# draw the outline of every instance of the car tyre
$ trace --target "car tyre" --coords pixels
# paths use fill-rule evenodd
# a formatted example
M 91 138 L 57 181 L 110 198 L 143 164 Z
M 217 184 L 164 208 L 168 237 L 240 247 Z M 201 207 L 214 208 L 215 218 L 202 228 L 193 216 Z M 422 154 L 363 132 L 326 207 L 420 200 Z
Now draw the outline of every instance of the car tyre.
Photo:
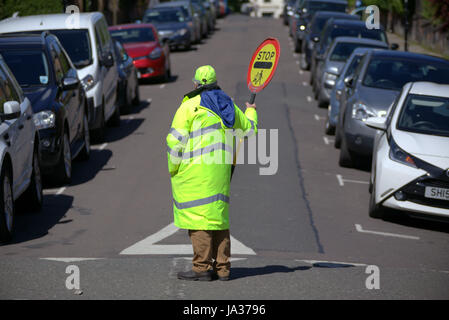
M 101 107 L 101 111 L 100 113 L 101 115 L 100 124 L 99 128 L 92 130 L 91 134 L 92 140 L 96 143 L 100 143 L 104 142 L 105 136 L 105 129 L 106 131 L 105 124 L 104 107 L 104 103 Z
M 90 135 L 87 116 L 88 115 L 84 114 L 83 121 L 83 129 L 84 133 L 83 137 L 84 141 L 84 146 L 82 150 L 80 152 L 78 156 L 78 159 L 82 161 L 87 161 L 90 157 Z
M 110 120 L 109 121 L 109 125 L 113 127 L 119 127 L 120 125 L 120 107 L 117 105 L 116 104 L 115 110 Z
M 58 162 L 54 176 L 55 180 L 61 184 L 68 184 L 71 182 L 72 172 L 72 158 L 70 147 L 70 143 L 67 131 L 68 130 L 64 130 L 64 133 L 62 142 L 63 142 L 61 150 L 59 162 Z
M 339 164 L 341 167 L 345 167 L 348 168 L 353 167 L 353 157 L 347 147 L 346 141 L 343 137 L 341 140 L 341 146 L 339 160 Z
M 376 190 L 375 186 L 376 182 L 374 180 L 372 191 L 370 195 L 369 210 L 369 217 L 377 219 L 381 219 L 385 217 L 385 208 L 380 204 L 376 204 L 375 199 Z
M 134 97 L 132 101 L 132 104 L 136 106 L 138 106 L 140 103 L 140 95 L 138 82 L 136 79 L 136 84 L 135 88 Z
M 13 195 L 12 190 L 11 173 L 3 166 L 0 176 L 0 242 L 8 242 L 12 239 L 14 228 L 14 223 L 15 209 Z
M 325 134 L 328 135 L 334 135 L 335 133 L 335 127 L 331 126 L 329 116 L 329 114 L 326 119 L 325 126 Z
M 37 147 L 33 154 L 32 172 L 30 184 L 28 188 L 25 192 L 23 196 L 28 209 L 33 212 L 37 212 L 41 211 L 43 202 L 43 195 L 42 178 L 40 168 L 39 155 L 37 149 L 39 148 Z
M 335 130 L 335 135 L 334 146 L 336 149 L 340 149 L 341 147 L 341 136 L 340 131 L 337 123 Z

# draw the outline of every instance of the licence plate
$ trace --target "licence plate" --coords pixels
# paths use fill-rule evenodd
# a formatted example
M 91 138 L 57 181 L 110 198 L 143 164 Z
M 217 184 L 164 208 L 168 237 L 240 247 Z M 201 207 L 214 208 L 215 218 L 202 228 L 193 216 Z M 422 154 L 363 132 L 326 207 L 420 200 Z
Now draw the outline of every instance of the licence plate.
M 440 188 L 434 187 L 426 187 L 425 190 L 425 197 L 428 198 L 443 200 L 445 200 L 449 201 L 449 189 Z

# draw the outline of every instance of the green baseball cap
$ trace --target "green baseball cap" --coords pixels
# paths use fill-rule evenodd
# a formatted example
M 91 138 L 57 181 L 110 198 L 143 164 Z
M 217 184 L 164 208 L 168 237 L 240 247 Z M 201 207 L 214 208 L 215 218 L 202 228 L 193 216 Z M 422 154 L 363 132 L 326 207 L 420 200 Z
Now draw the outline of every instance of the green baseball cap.
M 216 82 L 216 73 L 213 67 L 209 65 L 205 65 L 198 68 L 197 69 L 194 76 L 193 81 L 194 82 L 201 85 L 207 85 L 212 84 Z

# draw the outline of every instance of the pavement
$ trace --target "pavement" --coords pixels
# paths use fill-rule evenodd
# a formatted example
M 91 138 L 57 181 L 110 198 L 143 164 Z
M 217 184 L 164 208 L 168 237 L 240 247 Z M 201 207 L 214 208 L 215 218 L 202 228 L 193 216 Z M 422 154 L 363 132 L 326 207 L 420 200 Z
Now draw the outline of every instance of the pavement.
M 437 52 L 425 48 L 414 41 L 409 39 L 408 44 L 408 51 L 418 53 L 431 55 L 443 58 L 445 56 Z M 396 43 L 400 46 L 398 50 L 402 50 L 403 51 L 405 47 L 405 42 L 404 37 L 395 33 L 390 32 L 386 32 L 390 43 Z
M 108 128 L 105 143 L 93 146 L 90 162 L 74 162 L 73 182 L 66 187 L 50 186 L 45 191 L 45 203 L 42 213 L 19 213 L 16 222 L 16 235 L 12 243 L 0 246 L 0 299 L 81 299 L 224 300 L 237 299 L 260 300 L 341 299 L 449 299 L 449 225 L 442 223 L 415 219 L 399 214 L 386 220 L 371 219 L 368 215 L 368 170 L 342 168 L 338 166 L 338 154 L 333 145 L 333 138 L 324 134 L 325 109 L 319 109 L 308 84 L 309 73 L 299 69 L 299 55 L 295 54 L 286 28 L 280 20 L 256 19 L 240 15 L 231 15 L 219 20 L 215 34 L 189 51 L 171 53 L 172 78 L 169 83 L 147 83 L 140 86 L 141 104 L 129 115 L 122 116 L 120 128 Z M 281 56 L 276 74 L 270 84 L 256 99 L 259 116 L 259 127 L 267 132 L 269 165 L 260 156 L 256 164 L 238 165 L 232 181 L 230 206 L 232 266 L 230 281 L 190 282 L 177 280 L 175 273 L 190 269 L 192 253 L 187 231 L 174 228 L 171 189 L 167 165 L 165 138 L 184 94 L 192 90 L 193 71 L 202 64 L 215 65 L 220 86 L 242 107 L 250 95 L 246 87 L 246 73 L 253 50 L 267 37 L 277 37 L 281 46 Z M 274 175 L 261 175 L 259 169 L 270 166 L 278 169 Z

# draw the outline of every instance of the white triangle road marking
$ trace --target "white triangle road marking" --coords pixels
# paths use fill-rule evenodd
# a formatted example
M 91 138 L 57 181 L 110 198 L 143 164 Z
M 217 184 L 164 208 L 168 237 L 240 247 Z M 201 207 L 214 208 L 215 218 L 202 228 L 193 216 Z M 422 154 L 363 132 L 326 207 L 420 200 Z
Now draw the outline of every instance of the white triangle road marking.
M 188 244 L 175 244 L 177 245 L 155 244 L 158 242 L 174 234 L 180 229 L 172 223 L 159 231 L 123 250 L 120 254 L 123 255 L 149 255 L 153 254 L 164 255 L 178 254 L 187 255 L 193 255 L 192 245 Z M 231 235 L 231 250 L 232 254 L 253 255 L 257 255 L 254 251 L 233 237 Z

